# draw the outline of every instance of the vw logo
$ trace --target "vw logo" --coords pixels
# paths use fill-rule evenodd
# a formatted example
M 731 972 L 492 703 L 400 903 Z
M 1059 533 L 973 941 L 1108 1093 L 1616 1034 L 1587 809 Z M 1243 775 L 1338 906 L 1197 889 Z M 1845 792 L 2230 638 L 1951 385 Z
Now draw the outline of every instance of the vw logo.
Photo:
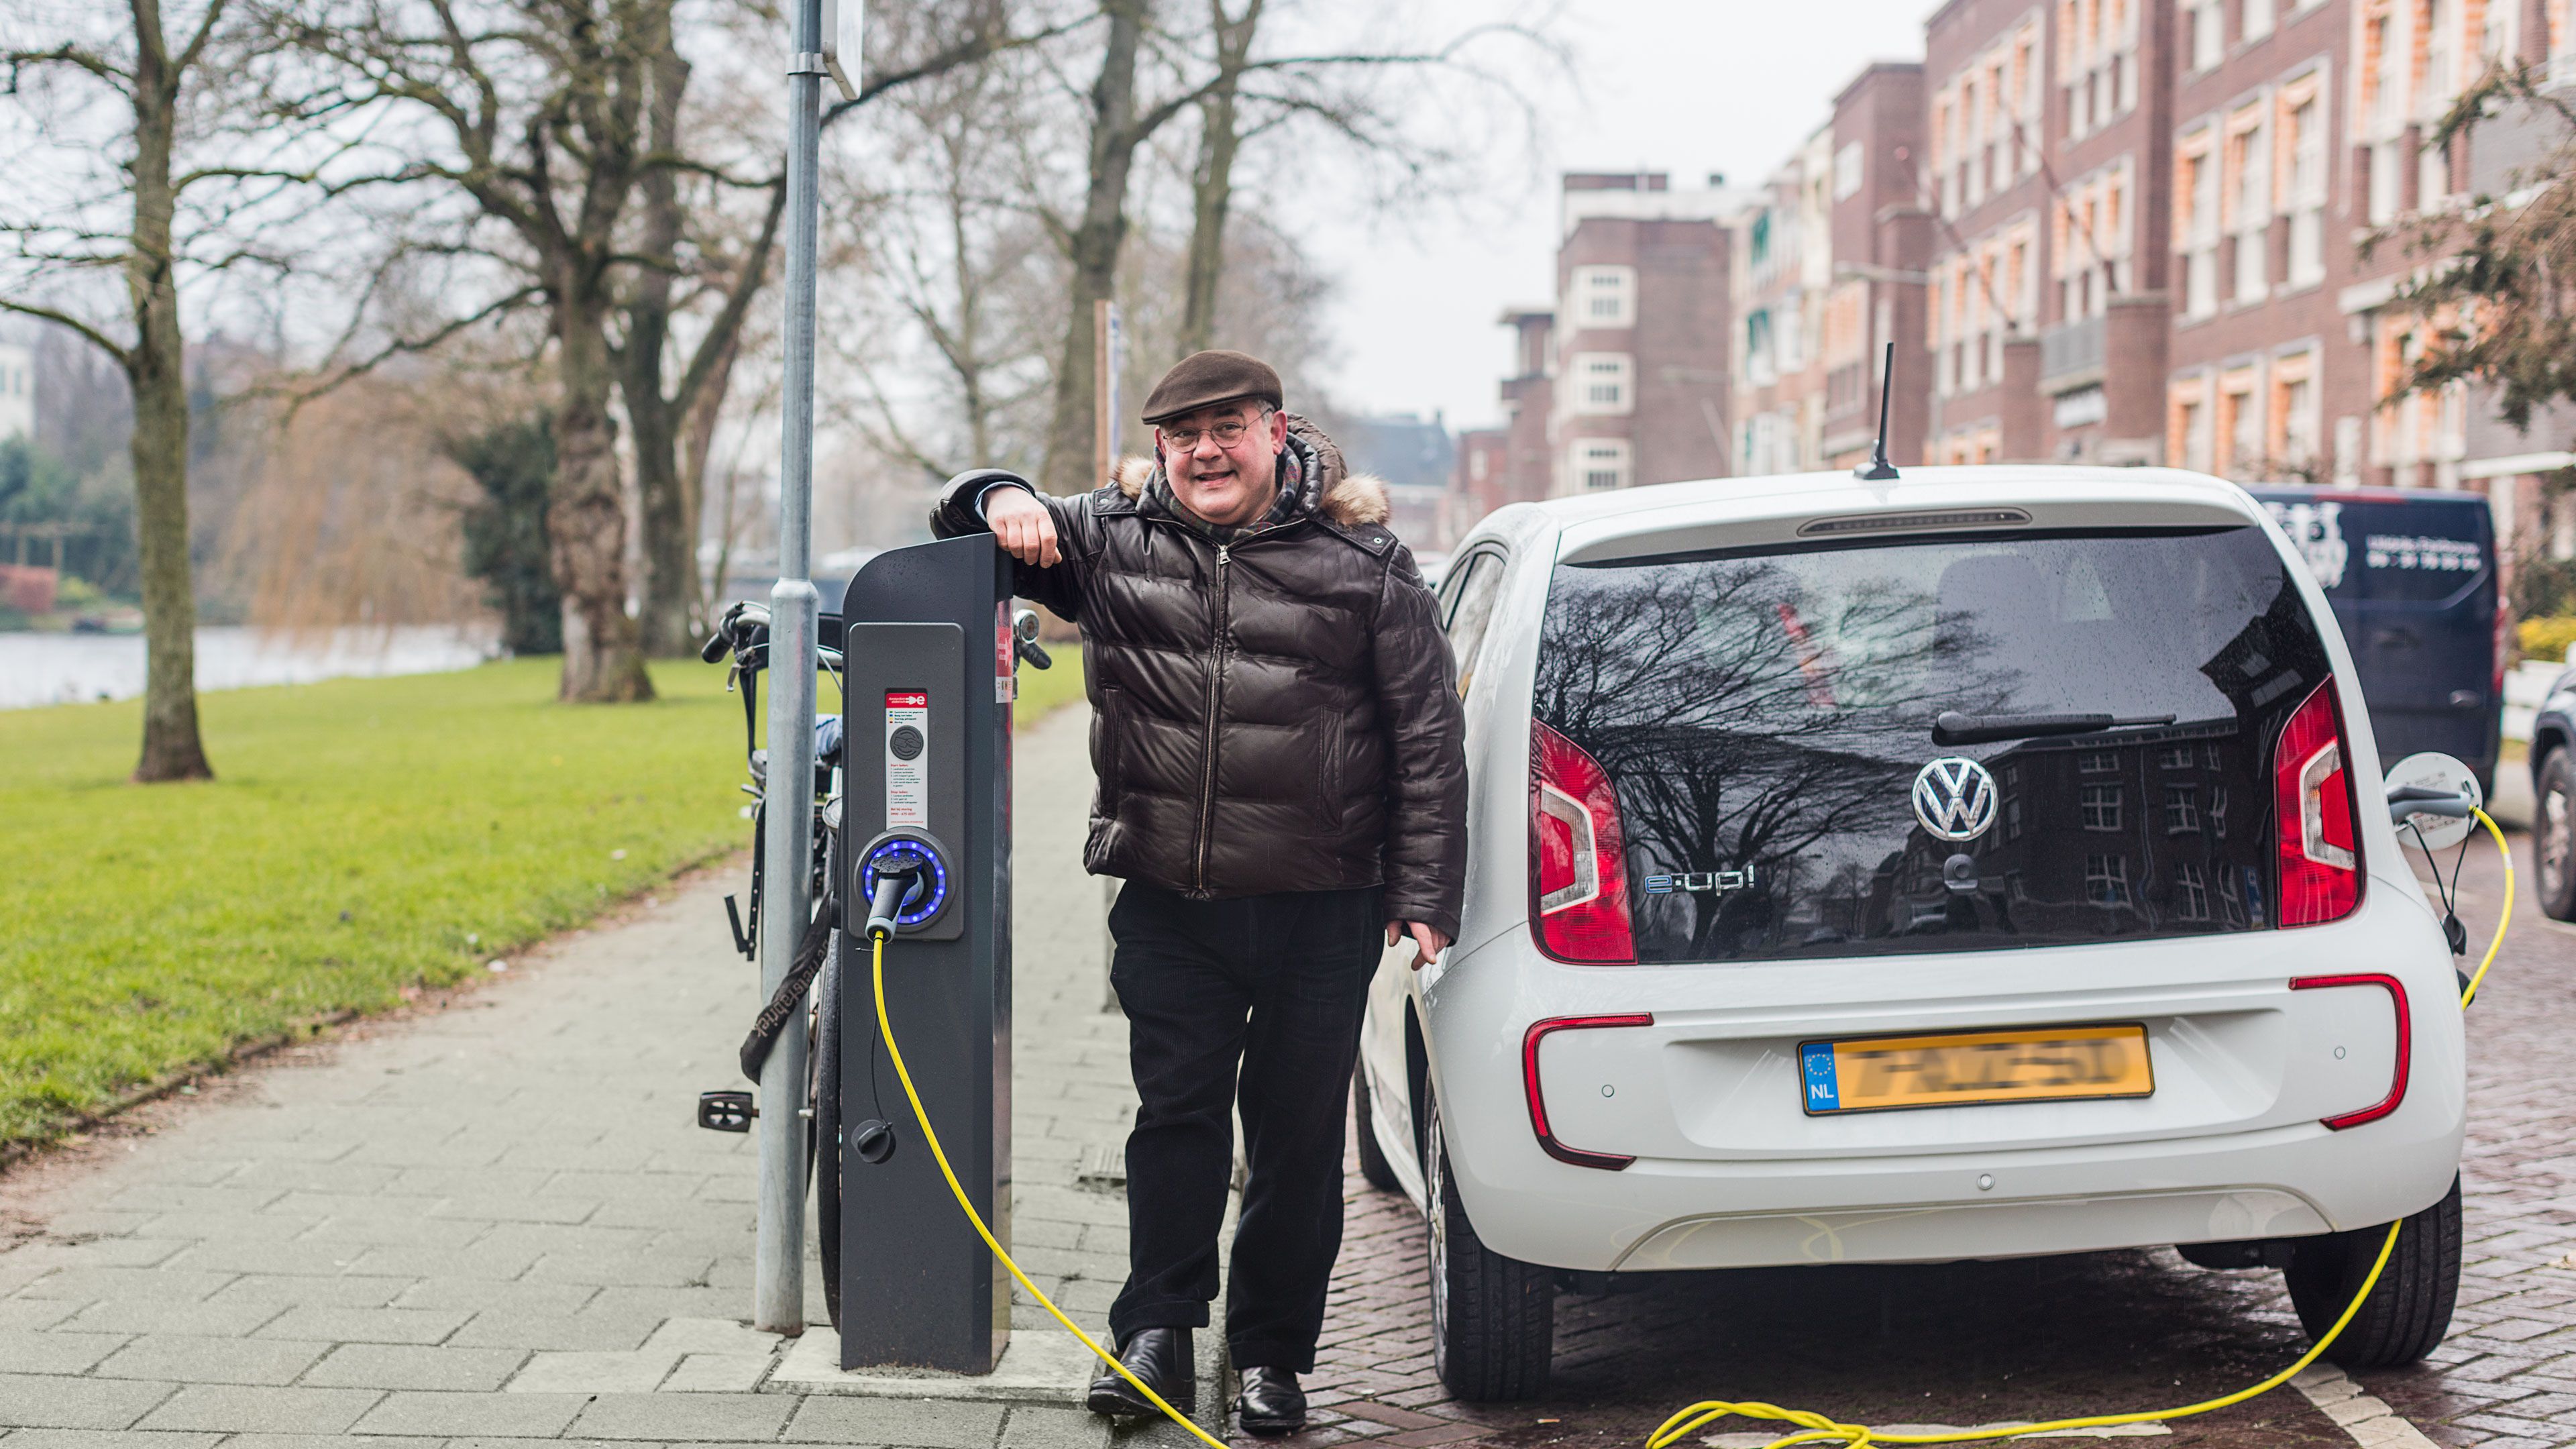
M 1925 830 L 1937 838 L 1957 842 L 1973 840 L 1991 828 L 1997 812 L 1998 791 L 1991 773 L 1978 762 L 1962 757 L 1943 757 L 1926 764 L 1916 775 L 1911 794 L 1914 813 Z

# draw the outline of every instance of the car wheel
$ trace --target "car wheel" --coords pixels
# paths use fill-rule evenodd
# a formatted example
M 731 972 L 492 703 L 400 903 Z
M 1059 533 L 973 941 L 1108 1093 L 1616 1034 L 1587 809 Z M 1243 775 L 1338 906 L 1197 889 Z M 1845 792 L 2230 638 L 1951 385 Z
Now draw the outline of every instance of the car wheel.
M 1505 1257 L 1483 1245 L 1469 1222 L 1450 1172 L 1436 1097 L 1429 1105 L 1425 1130 L 1426 1196 L 1429 1203 L 1429 1262 L 1434 1370 L 1453 1395 L 1469 1402 L 1524 1400 L 1541 1396 L 1547 1385 L 1552 1357 L 1554 1276 L 1549 1270 Z
M 1401 1186 L 1374 1132 L 1373 1117 L 1364 1068 L 1355 1066 L 1351 1094 L 1357 1154 L 1362 1176 L 1369 1186 L 1380 1191 L 1395 1191 Z
M 2563 747 L 2549 754 L 2539 774 L 2533 836 L 2537 866 L 2539 902 L 2546 915 L 2559 920 L 2576 920 L 2576 765 L 2570 762 L 2576 747 Z
M 2438 1203 L 2406 1219 L 2378 1283 L 2324 1357 L 2348 1368 L 2394 1367 L 2418 1362 L 2439 1345 L 2447 1331 L 2456 1299 L 2462 1252 L 2461 1191 L 2457 1178 Z M 2387 1231 L 2383 1226 L 2298 1240 L 2285 1273 L 2289 1292 L 2303 1326 L 2313 1340 L 2329 1329 L 2349 1305 L 2376 1258 Z

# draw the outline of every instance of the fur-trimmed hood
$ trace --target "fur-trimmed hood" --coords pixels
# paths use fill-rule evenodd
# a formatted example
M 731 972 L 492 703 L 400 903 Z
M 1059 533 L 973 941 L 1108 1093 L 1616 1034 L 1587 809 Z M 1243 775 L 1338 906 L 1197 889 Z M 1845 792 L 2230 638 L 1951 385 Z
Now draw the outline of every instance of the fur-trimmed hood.
M 1292 413 L 1286 415 L 1291 434 L 1317 462 L 1319 471 L 1317 513 L 1342 528 L 1385 524 L 1392 514 L 1386 482 L 1373 475 L 1348 471 L 1337 445 L 1309 420 Z M 1132 501 L 1139 499 L 1161 466 L 1156 458 L 1132 454 L 1119 460 L 1110 479 L 1119 492 Z

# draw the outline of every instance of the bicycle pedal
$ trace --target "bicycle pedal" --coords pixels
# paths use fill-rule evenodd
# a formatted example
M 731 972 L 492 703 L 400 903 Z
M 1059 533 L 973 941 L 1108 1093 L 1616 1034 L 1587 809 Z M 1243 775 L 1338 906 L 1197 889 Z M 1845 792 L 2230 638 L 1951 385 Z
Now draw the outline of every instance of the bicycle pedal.
M 753 1093 L 741 1090 L 714 1090 L 701 1093 L 697 1104 L 696 1125 L 703 1129 L 735 1133 L 748 1133 L 757 1114 Z

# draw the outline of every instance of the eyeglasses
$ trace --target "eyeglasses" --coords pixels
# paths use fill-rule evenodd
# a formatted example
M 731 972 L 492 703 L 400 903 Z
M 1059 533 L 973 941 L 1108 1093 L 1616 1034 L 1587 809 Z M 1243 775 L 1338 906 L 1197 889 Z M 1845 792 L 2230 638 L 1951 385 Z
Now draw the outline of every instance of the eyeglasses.
M 1220 447 L 1232 447 L 1243 441 L 1252 425 L 1239 418 L 1220 422 L 1207 429 L 1177 428 L 1163 428 L 1161 435 L 1166 445 L 1175 450 L 1185 452 L 1193 451 L 1203 436 L 1212 437 Z

